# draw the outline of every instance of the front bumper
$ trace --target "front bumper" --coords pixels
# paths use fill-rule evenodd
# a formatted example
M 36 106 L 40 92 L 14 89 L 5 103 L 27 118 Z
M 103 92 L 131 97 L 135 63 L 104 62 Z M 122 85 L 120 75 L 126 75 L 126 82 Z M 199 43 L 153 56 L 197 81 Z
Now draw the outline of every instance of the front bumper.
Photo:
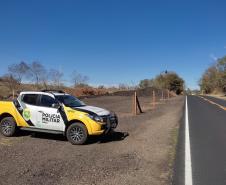
M 102 133 L 107 134 L 110 130 L 114 130 L 118 125 L 118 118 L 115 114 L 113 115 L 100 116 L 102 117 L 103 121 L 105 124 L 101 126 L 101 130 L 102 129 L 105 131 Z

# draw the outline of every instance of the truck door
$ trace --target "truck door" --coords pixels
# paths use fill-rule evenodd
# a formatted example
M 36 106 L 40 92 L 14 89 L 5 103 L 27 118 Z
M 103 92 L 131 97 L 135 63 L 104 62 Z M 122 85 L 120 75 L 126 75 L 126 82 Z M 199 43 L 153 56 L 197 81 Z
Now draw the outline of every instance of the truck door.
M 54 105 L 58 104 L 58 103 L 55 98 L 52 97 L 48 95 L 41 95 L 37 108 L 37 122 L 39 126 L 40 124 L 40 128 L 47 129 L 51 130 L 64 131 L 65 127 L 65 125 L 59 110 L 56 106 L 55 108 Z
M 21 99 L 20 104 L 22 108 L 22 115 L 24 119 L 28 124 L 28 125 L 33 127 L 37 127 L 37 106 L 38 98 L 38 94 L 23 94 Z

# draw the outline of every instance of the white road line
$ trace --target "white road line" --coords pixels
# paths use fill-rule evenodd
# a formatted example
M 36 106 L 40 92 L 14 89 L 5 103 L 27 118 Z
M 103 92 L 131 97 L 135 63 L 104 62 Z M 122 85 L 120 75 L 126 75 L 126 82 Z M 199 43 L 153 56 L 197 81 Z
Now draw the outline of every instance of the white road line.
M 192 175 L 192 166 L 191 159 L 190 142 L 189 127 L 188 112 L 188 108 L 187 97 L 186 95 L 186 99 L 185 116 L 185 185 L 191 185 L 193 184 Z

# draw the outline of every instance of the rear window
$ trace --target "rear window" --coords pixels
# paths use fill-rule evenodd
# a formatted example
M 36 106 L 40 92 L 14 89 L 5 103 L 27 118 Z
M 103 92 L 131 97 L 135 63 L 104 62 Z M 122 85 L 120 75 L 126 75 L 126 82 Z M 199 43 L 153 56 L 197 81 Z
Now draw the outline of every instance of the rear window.
M 25 103 L 32 105 L 37 105 L 37 102 L 38 94 L 24 94 L 22 98 L 22 101 Z

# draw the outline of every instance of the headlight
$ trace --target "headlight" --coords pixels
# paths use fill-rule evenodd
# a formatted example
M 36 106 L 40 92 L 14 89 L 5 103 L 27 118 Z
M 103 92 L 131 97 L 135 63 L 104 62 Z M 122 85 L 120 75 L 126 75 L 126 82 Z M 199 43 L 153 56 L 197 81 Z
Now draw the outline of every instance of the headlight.
M 96 115 L 92 115 L 88 114 L 88 117 L 95 121 L 99 122 L 103 122 L 103 120 L 100 116 Z

